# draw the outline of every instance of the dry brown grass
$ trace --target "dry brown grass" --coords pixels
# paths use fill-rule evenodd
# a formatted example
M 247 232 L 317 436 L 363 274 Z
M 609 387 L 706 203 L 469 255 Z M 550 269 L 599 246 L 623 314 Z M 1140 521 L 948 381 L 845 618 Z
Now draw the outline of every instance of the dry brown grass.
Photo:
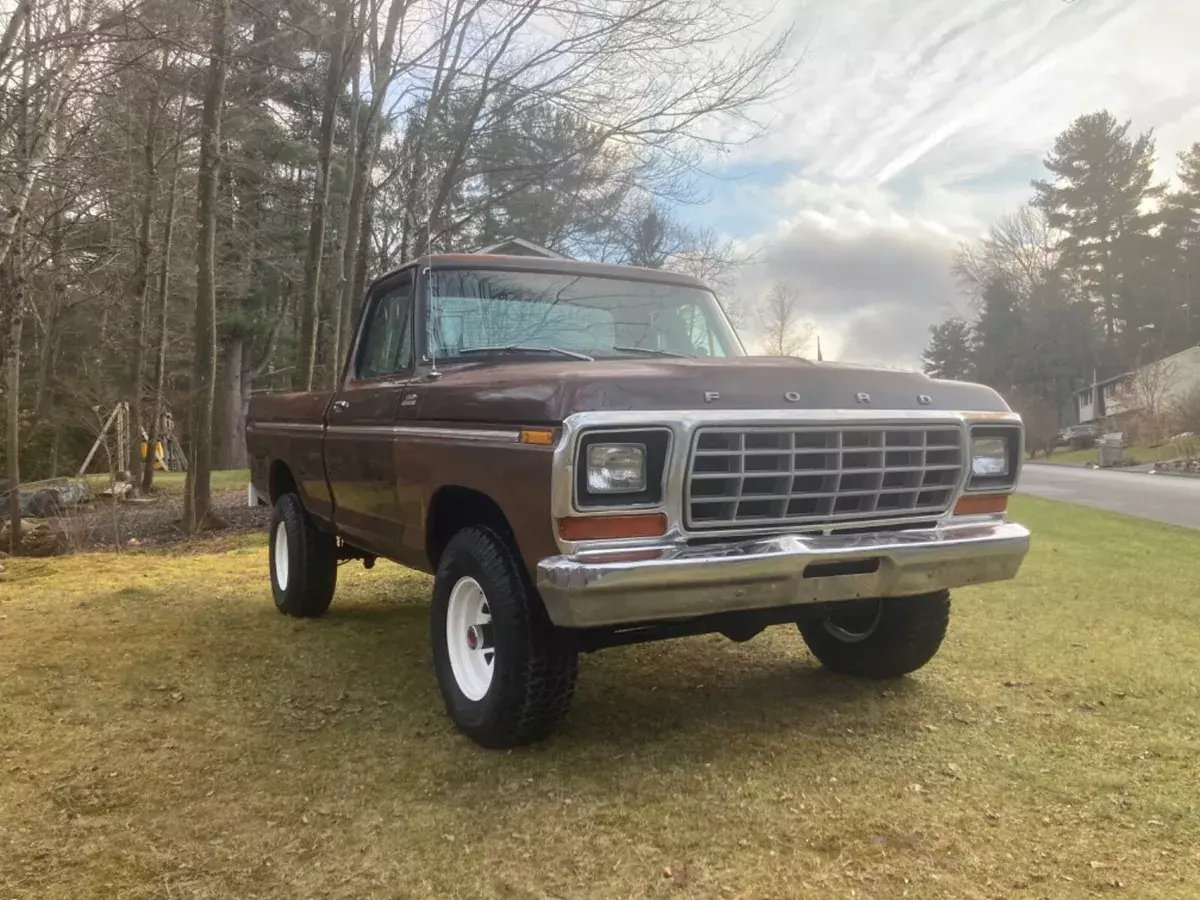
M 818 670 L 793 629 L 778 628 L 743 646 L 713 636 L 606 652 L 584 659 L 576 705 L 563 733 L 544 745 L 508 753 L 481 751 L 452 730 L 440 707 L 427 647 L 426 580 L 393 566 L 345 568 L 336 604 L 323 621 L 300 622 L 277 615 L 270 602 L 262 537 L 230 539 L 209 553 L 12 561 L 0 589 L 0 898 L 435 897 L 572 898 L 678 897 L 997 898 L 1083 897 L 1194 898 L 1200 894 L 1200 629 L 1200 534 L 1020 497 L 1015 514 L 1036 528 L 1037 546 L 1018 582 L 959 592 L 948 645 L 927 670 L 891 685 L 855 683 Z

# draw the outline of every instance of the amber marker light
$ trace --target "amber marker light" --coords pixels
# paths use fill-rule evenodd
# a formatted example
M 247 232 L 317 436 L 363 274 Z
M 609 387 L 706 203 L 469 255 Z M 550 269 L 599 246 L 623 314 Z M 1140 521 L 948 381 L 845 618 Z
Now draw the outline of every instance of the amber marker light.
M 520 433 L 520 443 L 529 445 L 542 446 L 552 446 L 555 442 L 555 436 L 553 430 L 549 429 L 523 429 Z
M 972 495 L 968 494 L 961 497 L 956 504 L 954 510 L 954 515 L 976 515 L 1002 513 L 1006 511 L 1008 494 L 982 494 Z
M 661 513 L 608 516 L 583 516 L 562 518 L 558 520 L 558 532 L 561 539 L 568 541 L 654 537 L 662 536 L 667 531 L 667 520 L 665 515 Z

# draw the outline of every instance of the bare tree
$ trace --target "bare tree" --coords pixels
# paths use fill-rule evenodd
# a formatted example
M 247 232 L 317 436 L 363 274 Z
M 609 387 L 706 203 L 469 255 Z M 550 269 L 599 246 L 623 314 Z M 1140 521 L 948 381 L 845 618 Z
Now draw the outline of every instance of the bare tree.
M 1009 284 L 1022 300 L 1028 299 L 1047 279 L 1059 260 L 1058 240 L 1045 212 L 1027 204 L 1014 213 L 1002 217 L 977 244 L 964 244 L 958 250 L 954 266 L 954 274 L 973 297 L 980 298 L 987 285 L 998 282 Z
M 301 303 L 301 350 L 306 355 L 296 381 L 307 390 L 312 390 L 318 343 L 318 324 L 320 317 L 320 296 L 321 268 L 326 231 L 337 102 L 341 95 L 345 72 L 345 49 L 349 19 L 353 4 L 352 0 L 340 0 L 327 42 L 328 61 L 318 148 L 318 165 L 311 209 L 308 246 Z
M 188 534 L 195 533 L 206 525 L 211 505 L 211 457 L 216 374 L 216 319 L 215 248 L 220 161 L 220 126 L 229 62 L 229 24 L 231 0 L 213 0 L 211 51 L 207 85 L 201 121 L 198 190 L 197 291 L 194 322 L 195 352 L 192 374 L 190 432 L 192 446 L 186 480 L 183 523 Z
M 1167 358 L 1142 366 L 1119 382 L 1109 414 L 1131 413 L 1139 439 L 1155 442 L 1164 439 L 1169 426 L 1169 402 L 1176 382 L 1177 366 Z
M 759 323 L 763 336 L 762 341 L 764 350 L 768 355 L 781 356 L 800 356 L 811 339 L 814 331 L 813 325 L 802 318 L 799 292 L 778 281 L 770 289 L 759 311 Z
M 173 247 L 180 172 L 180 158 L 184 140 L 183 127 L 187 106 L 188 92 L 186 84 L 179 98 L 172 156 L 172 172 L 168 194 L 160 253 L 156 303 L 156 315 L 158 326 L 157 354 L 155 364 L 154 400 L 147 432 L 147 453 L 143 464 L 140 489 L 143 494 L 148 494 L 152 488 L 155 465 L 155 448 L 160 439 L 165 440 L 165 436 L 158 431 L 165 409 L 165 388 L 168 342 L 168 299 L 171 257 Z

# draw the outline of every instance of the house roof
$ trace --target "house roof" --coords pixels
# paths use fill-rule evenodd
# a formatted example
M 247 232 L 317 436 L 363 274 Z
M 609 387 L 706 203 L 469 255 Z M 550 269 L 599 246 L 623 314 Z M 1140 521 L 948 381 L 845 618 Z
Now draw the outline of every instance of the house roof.
M 1074 394 L 1078 395 L 1098 387 L 1103 387 L 1122 380 L 1133 375 L 1141 369 L 1151 365 L 1170 362 L 1200 349 L 1200 343 L 1171 355 L 1158 360 L 1154 360 L 1134 370 L 1123 372 L 1119 374 L 1096 380 L 1075 391 Z
M 488 246 L 482 247 L 471 252 L 478 254 L 503 254 L 505 248 L 517 246 L 537 255 L 552 259 L 564 259 L 568 258 L 563 254 L 522 238 L 514 236 L 504 238 L 497 242 Z

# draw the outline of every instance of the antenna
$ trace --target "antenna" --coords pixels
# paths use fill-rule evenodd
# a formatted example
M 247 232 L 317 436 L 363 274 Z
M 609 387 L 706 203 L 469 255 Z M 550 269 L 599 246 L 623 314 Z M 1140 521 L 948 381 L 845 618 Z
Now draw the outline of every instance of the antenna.
M 433 275 L 434 257 L 432 243 L 432 213 L 429 188 L 428 165 L 425 165 L 421 173 L 422 184 L 421 185 L 425 207 L 426 247 L 427 265 L 422 269 L 426 282 L 426 298 L 427 342 L 429 350 L 430 369 L 426 377 L 430 380 L 439 380 L 443 374 L 437 369 L 436 350 L 436 341 L 440 339 L 440 317 L 437 321 L 438 325 L 436 340 L 431 325 L 433 321 L 434 297 Z M 427 108 L 426 116 L 431 115 Z
M 428 258 L 428 264 L 424 267 L 422 273 L 426 281 L 426 307 L 427 329 L 427 341 L 429 349 L 429 356 L 431 368 L 426 377 L 431 380 L 436 380 L 442 378 L 442 373 L 437 369 L 436 352 L 436 344 L 432 328 L 428 327 L 432 322 L 433 299 L 432 254 Z

